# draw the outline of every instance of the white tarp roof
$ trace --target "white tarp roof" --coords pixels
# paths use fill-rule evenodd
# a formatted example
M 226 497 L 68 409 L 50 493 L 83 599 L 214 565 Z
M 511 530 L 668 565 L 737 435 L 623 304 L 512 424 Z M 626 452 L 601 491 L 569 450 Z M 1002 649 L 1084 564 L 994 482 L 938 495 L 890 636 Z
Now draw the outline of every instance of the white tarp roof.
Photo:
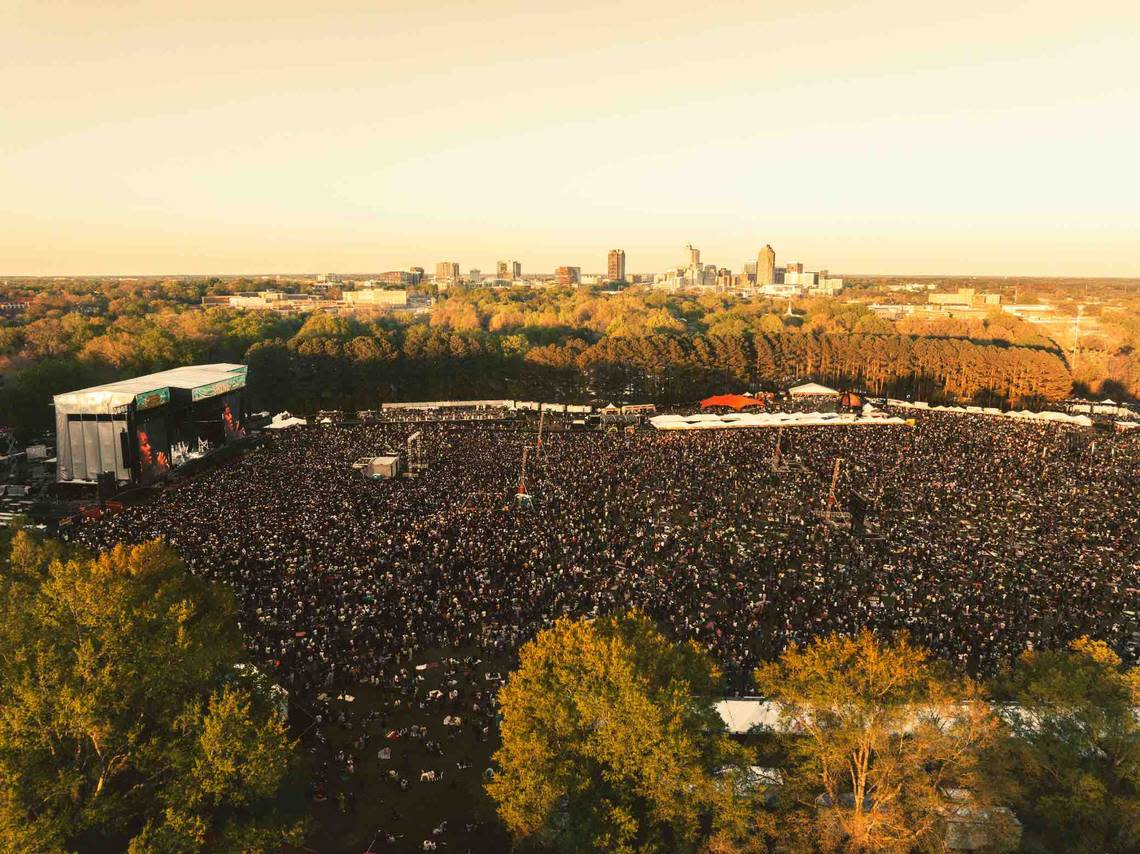
M 247 369 L 243 365 L 227 363 L 216 363 L 204 365 L 186 366 L 152 374 L 56 395 L 54 401 L 57 407 L 64 407 L 70 411 L 109 412 L 113 409 L 128 405 L 134 401 L 137 395 L 166 388 L 192 389 L 229 379 Z
M 664 414 L 649 419 L 649 423 L 657 430 L 695 430 L 798 426 L 848 426 L 906 424 L 900 417 L 887 417 L 878 412 L 865 416 L 850 414 L 822 413 L 742 412 L 719 415 L 704 413 L 684 417 L 676 414 Z
M 840 393 L 836 390 L 820 384 L 812 382 L 796 386 L 789 389 L 789 394 L 794 395 L 836 395 Z
M 931 411 L 967 414 L 980 414 L 1032 421 L 1047 421 L 1077 426 L 1090 427 L 1094 422 L 1087 416 L 1053 411 L 1033 412 L 1026 410 L 1012 410 L 1005 412 L 993 407 L 978 408 L 973 406 L 965 407 L 939 405 L 931 407 L 925 402 L 910 402 L 891 399 L 887 404 L 893 407 L 927 409 Z

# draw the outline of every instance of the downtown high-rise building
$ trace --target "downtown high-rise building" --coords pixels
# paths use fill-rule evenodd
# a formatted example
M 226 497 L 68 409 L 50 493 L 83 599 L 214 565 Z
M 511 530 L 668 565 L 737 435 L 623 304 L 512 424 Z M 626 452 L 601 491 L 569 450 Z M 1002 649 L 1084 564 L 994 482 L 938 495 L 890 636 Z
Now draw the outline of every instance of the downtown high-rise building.
M 580 267 L 564 266 L 556 268 L 555 275 L 555 280 L 558 285 L 576 285 L 580 284 L 581 278 L 581 271 Z
M 508 261 L 504 260 L 497 263 L 497 279 L 504 281 L 512 281 L 521 278 L 521 263 L 517 261 Z
M 613 281 L 625 281 L 626 275 L 626 256 L 624 250 L 618 249 L 614 249 L 608 253 L 607 276 L 608 280 Z
M 770 245 L 766 244 L 759 252 L 757 257 L 756 274 L 756 283 L 758 287 L 766 285 L 771 285 L 776 283 L 776 258 L 774 249 Z
M 460 272 L 459 264 L 456 262 L 438 262 L 436 266 L 436 272 L 435 277 L 437 281 L 441 281 L 454 282 L 459 280 Z

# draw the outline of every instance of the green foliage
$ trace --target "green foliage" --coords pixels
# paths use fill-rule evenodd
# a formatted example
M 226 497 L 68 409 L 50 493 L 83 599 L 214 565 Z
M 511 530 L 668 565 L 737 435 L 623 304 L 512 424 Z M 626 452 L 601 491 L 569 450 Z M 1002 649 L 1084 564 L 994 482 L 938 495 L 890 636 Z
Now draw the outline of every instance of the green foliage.
M 0 607 L 0 848 L 12 852 L 107 847 L 129 842 L 132 851 L 208 851 L 272 850 L 295 831 L 295 819 L 275 813 L 275 800 L 290 765 L 291 746 L 282 723 L 263 701 L 228 683 L 242 651 L 229 593 L 193 577 L 171 551 L 158 542 L 115 549 L 97 558 L 67 551 L 22 532 L 15 537 L 5 578 L 7 595 Z M 261 848 L 229 845 L 227 838 L 244 839 L 263 838 Z
M 1115 396 L 1140 394 L 1140 301 L 1125 302 L 1125 311 L 1099 313 L 1099 333 L 1088 337 L 1072 370 L 1056 346 L 1027 323 L 999 312 L 982 318 L 903 319 L 894 324 L 873 315 L 865 305 L 832 299 L 802 299 L 788 316 L 785 301 L 714 294 L 665 293 L 635 286 L 612 293 L 591 289 L 457 289 L 438 301 L 428 318 L 404 313 L 369 319 L 321 313 L 284 317 L 272 311 L 201 307 L 201 295 L 258 288 L 249 280 L 172 279 L 168 280 L 76 280 L 8 286 L 8 299 L 29 299 L 26 310 L 0 322 L 0 423 L 18 428 L 24 438 L 51 426 L 50 396 L 87 385 L 190 363 L 243 360 L 249 365 L 256 407 L 309 412 L 324 408 L 374 408 L 380 401 L 453 397 L 562 399 L 571 402 L 594 398 L 672 404 L 692 402 L 714 392 L 769 387 L 802 379 L 930 400 L 1030 405 L 1067 396 L 1076 380 L 1090 388 L 1097 384 Z M 291 283 L 293 289 L 312 289 L 312 282 Z
M 818 639 L 804 648 L 790 647 L 777 662 L 758 669 L 755 679 L 760 692 L 782 704 L 782 721 L 793 735 L 786 739 L 791 762 L 785 787 L 780 794 L 783 836 L 802 850 L 894 852 L 941 850 L 948 830 L 944 815 L 955 807 L 950 792 L 968 791 L 970 810 L 991 811 L 1000 792 L 998 782 L 983 770 L 982 756 L 999 738 L 1000 723 L 973 685 L 946 678 L 928 660 L 927 653 L 901 636 L 882 644 L 867 630 L 853 638 L 834 635 Z M 993 848 L 1010 839 L 1012 826 L 995 813 L 989 832 Z
M 998 685 L 999 694 L 1010 699 L 1022 712 L 1009 715 L 1014 736 L 1006 745 L 1024 783 L 1017 811 L 1027 826 L 1028 851 L 1121 852 L 1140 850 L 1140 726 L 1133 710 L 1140 705 L 1140 672 L 1123 668 L 1119 657 L 1103 643 L 1083 638 L 1073 642 L 1067 651 L 1027 651 Z
M 536 840 L 562 851 L 694 851 L 712 832 L 740 833 L 747 821 L 745 806 L 734 785 L 741 775 L 745 756 L 727 737 L 710 700 L 719 674 L 695 645 L 671 645 L 645 617 L 632 613 L 623 617 L 559 621 L 522 649 L 518 668 L 501 692 L 503 744 L 495 758 L 500 769 L 487 787 L 506 826 L 519 838 Z

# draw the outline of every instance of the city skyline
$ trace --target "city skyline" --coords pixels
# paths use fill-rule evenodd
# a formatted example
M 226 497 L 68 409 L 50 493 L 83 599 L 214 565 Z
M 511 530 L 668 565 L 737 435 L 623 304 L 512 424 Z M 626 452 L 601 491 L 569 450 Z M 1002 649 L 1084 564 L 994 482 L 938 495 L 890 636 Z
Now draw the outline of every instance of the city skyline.
M 1140 172 L 1133 163 L 1140 122 L 1140 9 L 1095 1 L 1074 18 L 1059 3 L 1031 0 L 1007 9 L 972 0 L 946 11 L 893 0 L 862 4 L 773 2 L 760 11 L 738 3 L 527 4 L 490 0 L 466 6 L 434 1 L 405 7 L 341 0 L 315 7 L 290 0 L 233 5 L 203 0 L 188 17 L 167 4 L 11 3 L 0 10 L 5 130 L 0 164 L 0 276 L 236 274 L 386 270 L 449 256 L 490 271 L 502 257 L 519 257 L 525 270 L 552 270 L 569 262 L 602 271 L 607 246 L 624 246 L 633 272 L 667 269 L 690 239 L 710 257 L 741 264 L 767 242 L 849 274 L 1140 276 Z

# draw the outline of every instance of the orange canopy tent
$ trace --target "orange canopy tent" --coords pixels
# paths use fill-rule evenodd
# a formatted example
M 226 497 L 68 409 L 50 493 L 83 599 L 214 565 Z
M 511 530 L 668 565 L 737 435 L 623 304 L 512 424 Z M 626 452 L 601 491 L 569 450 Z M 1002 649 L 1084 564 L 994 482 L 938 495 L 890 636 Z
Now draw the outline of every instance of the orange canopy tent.
M 736 394 L 725 394 L 723 395 L 716 395 L 705 399 L 700 402 L 701 408 L 705 409 L 717 407 L 730 408 L 738 412 L 749 407 L 761 407 L 765 405 L 762 399 Z

